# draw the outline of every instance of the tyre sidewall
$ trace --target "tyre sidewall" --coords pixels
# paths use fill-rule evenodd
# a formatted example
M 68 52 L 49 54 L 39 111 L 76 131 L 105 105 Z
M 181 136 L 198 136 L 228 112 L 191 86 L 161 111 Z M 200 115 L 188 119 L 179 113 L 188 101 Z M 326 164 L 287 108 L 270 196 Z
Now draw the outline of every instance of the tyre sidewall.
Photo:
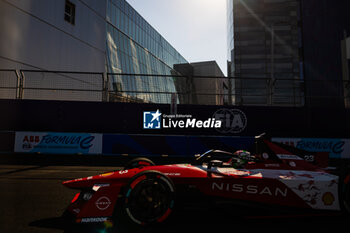
M 350 215 L 350 183 L 349 178 L 350 180 L 350 175 L 348 175 L 344 180 L 342 190 L 342 203 L 344 212 L 348 215 Z M 346 182 L 348 183 L 345 183 Z
M 124 168 L 124 170 L 129 169 L 135 168 L 143 166 L 154 166 L 155 164 L 154 162 L 147 158 L 140 157 L 142 158 L 136 158 L 128 162 Z
M 147 225 L 153 225 L 156 223 L 161 222 L 167 218 L 167 216 L 164 216 L 165 214 L 168 215 L 172 210 L 174 205 L 175 197 L 175 191 L 173 182 L 166 176 L 160 172 L 148 170 L 149 171 L 144 171 L 139 173 L 132 178 L 129 183 L 125 189 L 125 193 L 123 203 L 123 208 L 125 213 L 134 224 L 146 226 Z M 129 208 L 128 202 L 130 197 L 132 193 L 138 185 L 142 185 L 144 182 L 148 182 L 150 179 L 154 180 L 158 180 L 158 182 L 161 182 L 166 189 L 168 198 L 168 209 L 166 213 L 162 216 L 154 217 L 156 218 L 146 220 L 144 219 L 137 219 L 131 212 Z M 164 217 L 164 219 L 161 218 Z

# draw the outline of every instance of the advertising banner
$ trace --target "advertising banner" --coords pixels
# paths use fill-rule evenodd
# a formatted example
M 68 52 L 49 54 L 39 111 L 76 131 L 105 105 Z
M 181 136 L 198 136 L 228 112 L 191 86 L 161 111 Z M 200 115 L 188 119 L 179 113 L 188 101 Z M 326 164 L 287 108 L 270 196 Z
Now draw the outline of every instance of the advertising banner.
M 248 120 L 246 114 L 241 110 L 236 108 L 232 109 L 222 108 L 217 110 L 212 114 L 206 114 L 207 116 L 203 118 L 185 112 L 180 114 L 169 113 L 171 114 L 162 113 L 159 109 L 150 111 L 144 111 L 142 117 L 143 115 L 143 129 L 159 130 L 163 130 L 163 132 L 174 130 L 183 130 L 184 133 L 187 130 L 195 130 L 197 129 L 205 131 L 213 129 L 220 133 L 225 134 L 229 133 L 238 134 L 242 132 L 246 129 Z M 177 111 L 175 107 L 171 105 L 172 111 L 173 112 Z
M 272 141 L 278 142 L 293 146 L 297 148 L 312 152 L 328 152 L 330 158 L 350 158 L 350 139 L 328 138 L 272 138 Z
M 163 155 L 184 157 L 188 156 L 192 157 L 195 154 L 200 154 L 212 149 L 218 149 L 233 152 L 240 149 L 251 150 L 254 146 L 254 137 L 215 136 L 205 136 L 163 135 L 138 135 L 116 134 L 103 134 L 103 154 L 113 154 L 118 155 L 123 154 L 143 156 L 158 156 Z
M 14 152 L 24 152 L 33 153 L 38 152 L 42 153 L 67 154 L 102 154 L 102 134 L 80 133 L 70 133 L 48 132 L 16 132 L 15 139 L 15 143 Z

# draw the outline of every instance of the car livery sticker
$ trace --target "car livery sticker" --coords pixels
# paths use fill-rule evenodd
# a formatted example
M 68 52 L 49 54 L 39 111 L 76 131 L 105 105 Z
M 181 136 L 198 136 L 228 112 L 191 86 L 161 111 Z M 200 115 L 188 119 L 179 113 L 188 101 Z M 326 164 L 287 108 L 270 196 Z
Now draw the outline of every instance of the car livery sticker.
M 91 223 L 104 222 L 108 220 L 108 217 L 93 217 L 89 218 L 83 218 L 81 219 L 81 223 Z
M 107 209 L 111 204 L 111 202 L 109 198 L 105 196 L 103 196 L 98 199 L 97 200 L 95 203 L 96 207 L 100 210 L 102 211 Z
M 337 176 L 323 172 L 313 171 L 278 170 L 264 169 L 250 169 L 252 170 L 229 168 L 215 168 L 216 171 L 227 175 L 235 175 L 259 178 L 268 178 L 275 179 L 283 183 L 292 191 L 308 204 L 312 209 L 340 210 L 338 195 L 338 184 L 339 180 Z
M 303 160 L 302 158 L 296 155 L 286 154 L 276 154 L 279 159 L 290 160 Z
M 216 170 L 220 173 L 221 173 L 229 175 L 246 176 L 250 176 L 252 175 L 250 171 L 248 170 L 242 169 L 226 168 L 218 168 L 216 169 L 215 167 L 215 171 Z
M 106 177 L 110 176 L 114 174 L 114 172 L 110 172 L 106 173 L 99 175 L 102 177 Z

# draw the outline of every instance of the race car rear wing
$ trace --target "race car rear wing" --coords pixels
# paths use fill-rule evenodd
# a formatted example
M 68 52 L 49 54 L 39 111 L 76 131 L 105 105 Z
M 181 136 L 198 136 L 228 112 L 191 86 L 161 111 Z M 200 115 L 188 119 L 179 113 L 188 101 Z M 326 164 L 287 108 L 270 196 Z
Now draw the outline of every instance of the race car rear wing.
M 287 151 L 288 154 L 295 155 L 317 167 L 325 168 L 329 166 L 329 152 L 312 152 L 303 150 L 290 145 L 285 144 L 276 142 L 272 142 L 268 136 L 265 133 L 255 137 L 255 154 L 263 155 L 265 153 L 269 154 L 270 157 L 275 160 L 280 159 L 278 155 L 283 153 Z

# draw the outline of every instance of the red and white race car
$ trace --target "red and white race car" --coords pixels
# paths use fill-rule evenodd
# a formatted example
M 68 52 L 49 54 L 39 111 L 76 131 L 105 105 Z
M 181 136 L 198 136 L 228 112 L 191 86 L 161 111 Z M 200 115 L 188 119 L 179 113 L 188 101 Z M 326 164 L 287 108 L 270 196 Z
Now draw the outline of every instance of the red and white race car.
M 122 213 L 131 222 L 141 225 L 146 225 L 164 221 L 169 215 L 175 205 L 190 196 L 195 197 L 206 197 L 243 202 L 267 204 L 307 209 L 350 212 L 350 174 L 336 175 L 326 169 L 319 167 L 304 160 L 301 155 L 297 155 L 284 147 L 266 140 L 262 140 L 264 146 L 253 155 L 246 151 L 238 151 L 234 153 L 215 150 L 211 150 L 201 155 L 196 156 L 191 164 L 154 165 L 149 159 L 141 158 L 132 160 L 123 170 L 113 171 L 98 175 L 62 182 L 67 187 L 81 190 L 73 199 L 67 210 L 76 223 L 101 222 L 113 219 L 117 212 Z

